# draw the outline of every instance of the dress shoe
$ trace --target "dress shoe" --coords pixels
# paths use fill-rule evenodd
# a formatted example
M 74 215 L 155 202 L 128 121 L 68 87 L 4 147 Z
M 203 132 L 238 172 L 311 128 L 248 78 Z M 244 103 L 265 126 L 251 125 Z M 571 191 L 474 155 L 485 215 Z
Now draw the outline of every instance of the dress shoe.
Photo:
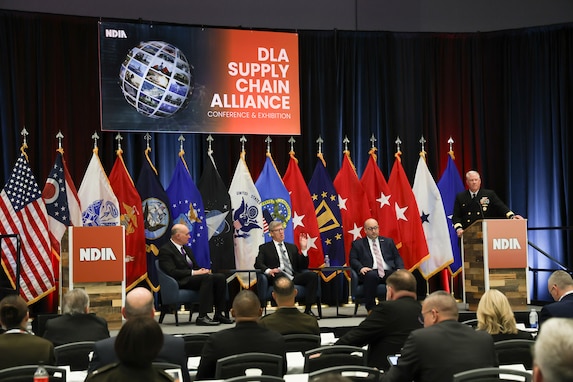
M 215 326 L 220 324 L 220 322 L 218 321 L 213 320 L 206 315 L 202 317 L 198 317 L 196 320 L 196 325 L 199 326 Z
M 225 316 L 221 314 L 217 314 L 214 316 L 214 320 L 219 322 L 223 324 L 232 324 L 235 322 L 232 318 L 228 318 Z

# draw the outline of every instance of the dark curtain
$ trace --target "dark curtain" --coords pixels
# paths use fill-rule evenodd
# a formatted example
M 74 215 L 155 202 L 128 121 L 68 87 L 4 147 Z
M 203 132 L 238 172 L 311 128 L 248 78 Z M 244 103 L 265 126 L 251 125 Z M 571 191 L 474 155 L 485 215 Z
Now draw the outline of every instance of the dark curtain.
M 372 135 L 379 150 L 378 164 L 387 178 L 393 163 L 397 136 L 401 141 L 403 165 L 412 182 L 421 145 L 418 140 L 424 136 L 429 168 L 437 181 L 443 171 L 449 150 L 448 139 L 453 138 L 457 166 L 462 174 L 471 168 L 481 172 L 484 187 L 495 189 L 513 210 L 529 219 L 529 240 L 569 267 L 573 265 L 568 228 L 571 224 L 570 174 L 573 115 L 573 23 L 500 32 L 459 34 L 334 31 L 299 31 L 302 132 L 293 145 L 307 182 L 316 164 L 317 137 L 323 138 L 322 150 L 333 179 L 340 167 L 345 136 L 359 176 L 366 165 Z M 53 161 L 58 142 L 55 136 L 60 129 L 64 135 L 63 147 L 73 179 L 79 188 L 93 148 L 92 134 L 97 130 L 100 158 L 108 174 L 115 159 L 115 133 L 100 131 L 98 69 L 97 19 L 89 18 L 0 11 L 0 123 L 2 134 L 0 180 L 6 182 L 16 160 L 22 140 L 20 132 L 24 125 L 28 131 L 28 154 L 39 183 L 43 185 Z M 168 186 L 180 146 L 178 133 L 153 133 L 151 143 L 152 157 L 164 186 Z M 213 144 L 214 156 L 223 180 L 230 184 L 241 149 L 240 136 L 216 135 Z M 206 134 L 184 134 L 183 148 L 193 179 L 198 182 L 206 155 Z M 122 146 L 126 163 L 133 178 L 137 179 L 145 145 L 143 134 L 130 133 L 123 136 Z M 247 163 L 255 181 L 265 160 L 266 136 L 246 136 Z M 273 136 L 270 150 L 281 174 L 285 172 L 290 148 L 287 137 Z M 530 266 L 538 268 L 557 268 L 555 264 L 530 247 Z M 548 299 L 544 275 L 538 285 L 540 297 Z

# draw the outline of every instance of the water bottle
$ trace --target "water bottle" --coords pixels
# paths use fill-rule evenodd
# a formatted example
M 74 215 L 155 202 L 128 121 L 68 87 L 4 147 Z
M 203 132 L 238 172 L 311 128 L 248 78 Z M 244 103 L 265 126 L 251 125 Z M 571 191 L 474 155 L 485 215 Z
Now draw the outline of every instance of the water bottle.
M 44 364 L 40 362 L 40 363 L 34 374 L 33 381 L 36 382 L 48 382 L 49 380 L 49 374 L 43 365 Z
M 537 329 L 538 327 L 538 314 L 534 308 L 532 308 L 529 315 L 529 319 L 530 327 L 534 329 Z
M 324 257 L 324 261 L 325 267 L 330 267 L 330 260 L 328 255 L 325 255 Z

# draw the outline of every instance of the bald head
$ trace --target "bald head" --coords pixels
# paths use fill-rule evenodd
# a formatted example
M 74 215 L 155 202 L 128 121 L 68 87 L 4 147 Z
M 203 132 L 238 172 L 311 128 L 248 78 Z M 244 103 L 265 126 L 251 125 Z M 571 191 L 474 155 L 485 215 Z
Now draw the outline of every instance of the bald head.
M 247 321 L 257 321 L 260 317 L 262 313 L 262 309 L 260 305 L 260 301 L 255 293 L 249 290 L 243 290 L 238 293 L 233 301 L 231 312 L 232 316 L 235 318 L 236 322 Z
M 378 221 L 372 218 L 370 218 L 364 221 L 364 230 L 368 238 L 372 240 L 376 239 L 379 235 L 379 226 Z
M 422 307 L 422 314 L 424 317 L 424 326 L 426 327 L 431 326 L 442 321 L 451 320 L 455 320 L 457 321 L 459 313 L 456 301 L 452 295 L 444 291 L 437 291 L 430 294 L 424 301 Z
M 188 243 L 190 236 L 189 232 L 189 228 L 186 225 L 182 224 L 174 224 L 171 229 L 171 240 L 175 243 L 179 245 L 184 245 Z
M 147 289 L 142 287 L 138 287 L 133 289 L 127 294 L 125 306 L 122 311 L 124 317 L 128 320 L 131 318 L 139 316 L 153 316 L 155 312 L 154 307 L 153 300 L 153 296 L 151 292 Z
M 295 288 L 294 282 L 287 277 L 282 276 L 275 280 L 272 293 L 278 307 L 285 306 L 294 306 L 297 292 Z

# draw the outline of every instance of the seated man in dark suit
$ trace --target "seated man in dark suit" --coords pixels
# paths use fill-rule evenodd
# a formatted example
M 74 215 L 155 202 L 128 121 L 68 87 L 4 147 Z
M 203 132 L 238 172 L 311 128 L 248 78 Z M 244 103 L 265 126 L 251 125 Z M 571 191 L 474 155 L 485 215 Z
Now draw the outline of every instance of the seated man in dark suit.
M 150 291 L 142 287 L 138 287 L 131 290 L 126 296 L 125 307 L 122 308 L 123 317 L 128 320 L 135 317 L 142 316 L 154 317 L 155 313 L 154 307 L 153 296 Z M 181 367 L 184 382 L 189 382 L 190 378 L 187 363 L 183 338 L 165 334 L 162 348 L 153 362 L 166 362 L 176 364 Z M 118 358 L 114 349 L 116 336 L 95 342 L 93 353 L 88 369 L 90 373 L 106 365 L 118 362 Z
M 199 290 L 199 314 L 195 324 L 204 326 L 233 323 L 233 320 L 226 316 L 227 309 L 226 304 L 226 284 L 225 275 L 218 273 L 212 273 L 210 269 L 200 268 L 194 257 L 191 249 L 187 244 L 190 236 L 188 227 L 183 224 L 174 224 L 171 230 L 171 239 L 160 248 L 158 256 L 159 264 L 162 270 L 176 280 L 181 288 L 186 289 Z M 215 314 L 212 320 L 207 314 L 212 311 L 213 305 L 215 305 Z
M 432 293 L 424 300 L 420 318 L 424 323 L 424 328 L 415 330 L 409 335 L 402 349 L 397 365 L 392 366 L 381 378 L 381 382 L 438 382 L 451 381 L 454 374 L 471 369 L 498 366 L 497 358 L 492 337 L 487 332 L 475 330 L 469 326 L 458 322 L 458 310 L 457 303 L 451 295 L 443 290 Z
M 232 355 L 253 352 L 276 354 L 282 356 L 286 367 L 285 343 L 281 334 L 277 332 L 263 327 L 258 324 L 262 311 L 258 297 L 255 293 L 249 290 L 242 290 L 235 297 L 231 311 L 237 326 L 211 334 L 205 343 L 198 368 L 196 378 L 198 380 L 211 379 L 215 377 L 216 364 L 218 359 Z
M 377 287 L 379 283 L 386 283 L 386 280 L 395 270 L 404 268 L 404 264 L 402 259 L 399 254 L 394 241 L 390 238 L 379 236 L 379 226 L 377 220 L 370 218 L 364 222 L 364 227 L 367 237 L 355 240 L 352 244 L 349 256 L 350 264 L 353 269 L 359 276 L 359 283 L 364 284 L 365 298 L 365 306 L 368 312 L 374 307 Z
M 295 297 L 297 293 L 293 281 L 286 277 L 278 277 L 274 283 L 272 295 L 277 304 L 277 308 L 276 312 L 262 317 L 259 322 L 260 325 L 269 329 L 274 330 L 284 335 L 289 334 L 311 334 L 320 335 L 320 329 L 316 318 L 301 312 L 295 305 Z
M 32 364 L 36 365 L 40 362 L 50 365 L 54 363 L 54 347 L 51 342 L 43 338 L 34 335 L 26 330 L 29 319 L 28 307 L 23 298 L 16 294 L 12 294 L 3 298 L 0 302 L 0 323 L 7 331 L 0 335 L 0 369 Z
M 96 341 L 110 337 L 107 323 L 105 319 L 89 313 L 89 297 L 84 289 L 76 288 L 68 291 L 63 298 L 63 315 L 59 317 L 50 319 L 46 322 L 43 337 L 51 341 L 56 346 L 72 342 L 87 341 Z
M 315 316 L 310 308 L 316 302 L 318 283 L 317 273 L 305 271 L 308 267 L 309 261 L 307 252 L 308 238 L 308 234 L 300 234 L 299 243 L 302 253 L 299 253 L 298 248 L 293 244 L 284 242 L 285 237 L 282 222 L 278 221 L 272 221 L 269 225 L 269 229 L 270 235 L 273 240 L 264 244 L 260 245 L 258 254 L 254 267 L 262 271 L 272 284 L 280 275 L 285 276 L 293 280 L 295 285 L 301 285 L 306 288 L 305 303 L 305 313 Z
M 367 361 L 368 365 L 386 371 L 389 367 L 387 356 L 399 353 L 408 336 L 412 331 L 424 327 L 419 320 L 421 305 L 417 300 L 416 288 L 417 284 L 414 276 L 408 270 L 398 270 L 387 277 L 387 291 L 386 300 L 373 307 L 370 313 L 360 325 L 351 329 L 337 341 L 336 345 L 368 346 L 369 351 Z
M 570 274 L 562 270 L 559 270 L 552 273 L 548 280 L 548 290 L 555 302 L 544 306 L 541 310 L 539 318 L 539 323 L 540 325 L 549 318 L 554 317 L 573 318 L 573 279 Z

